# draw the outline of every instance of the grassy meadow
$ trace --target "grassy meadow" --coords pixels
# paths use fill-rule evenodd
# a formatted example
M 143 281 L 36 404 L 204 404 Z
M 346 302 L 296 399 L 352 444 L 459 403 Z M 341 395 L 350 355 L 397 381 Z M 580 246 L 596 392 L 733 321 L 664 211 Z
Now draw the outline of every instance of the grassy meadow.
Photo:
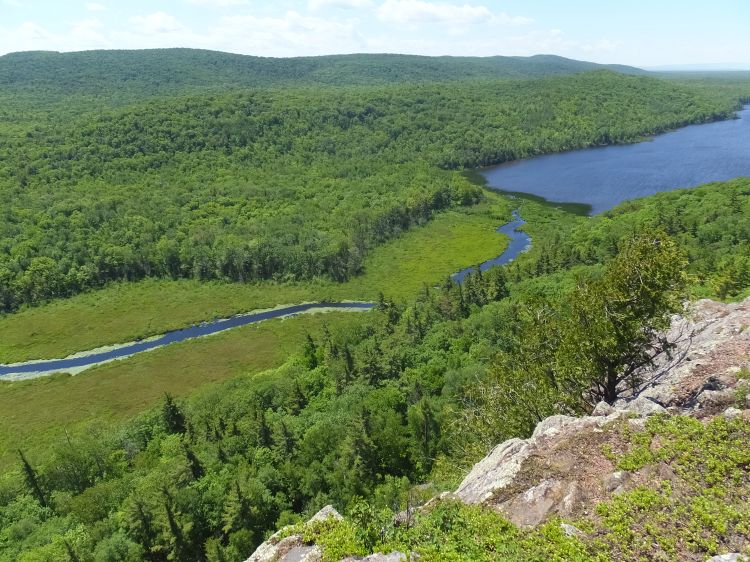
M 508 241 L 494 230 L 509 218 L 511 208 L 507 200 L 488 192 L 486 201 L 474 207 L 445 212 L 423 226 L 409 231 L 377 248 L 367 257 L 363 274 L 343 283 L 324 281 L 304 283 L 258 283 L 248 284 L 215 282 L 148 280 L 136 283 L 118 283 L 100 290 L 0 317 L 0 362 L 7 363 L 35 359 L 55 358 L 101 346 L 131 341 L 200 322 L 258 309 L 315 300 L 364 300 L 376 298 L 379 292 L 393 299 L 408 299 L 425 283 L 436 283 L 457 270 L 489 259 L 501 253 Z
M 414 295 L 424 283 L 434 284 L 459 269 L 492 258 L 501 252 L 508 241 L 494 230 L 510 215 L 510 203 L 489 192 L 485 202 L 471 208 L 447 212 L 376 249 L 367 259 L 364 273 L 346 283 L 274 284 L 230 284 L 187 281 L 150 281 L 116 284 L 102 290 L 24 310 L 0 319 L 0 360 L 5 362 L 64 356 L 70 353 L 156 334 L 193 323 L 255 309 L 310 300 L 374 299 L 380 291 L 392 298 L 405 299 Z M 75 432 L 124 420 L 153 405 L 167 392 L 181 397 L 202 386 L 241 374 L 256 373 L 278 366 L 300 345 L 307 333 L 319 333 L 324 323 L 331 325 L 361 322 L 362 314 L 345 312 L 307 315 L 268 321 L 177 344 L 93 368 L 76 376 L 60 375 L 20 382 L 0 383 L 0 469 L 16 461 L 15 452 L 19 446 L 30 452 L 64 436 L 66 430 Z

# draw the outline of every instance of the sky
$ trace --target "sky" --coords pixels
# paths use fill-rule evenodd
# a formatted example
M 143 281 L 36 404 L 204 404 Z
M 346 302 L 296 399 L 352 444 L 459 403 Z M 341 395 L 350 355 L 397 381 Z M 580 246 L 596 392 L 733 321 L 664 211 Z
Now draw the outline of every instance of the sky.
M 436 0 L 164 0 L 99 0 L 95 2 L 60 0 L 0 0 L 0 53 L 31 50 L 76 51 L 94 49 L 118 49 L 188 47 L 274 57 L 363 52 L 394 52 L 425 55 L 462 55 L 475 56 L 553 54 L 596 62 L 629 64 L 642 67 L 673 65 L 710 65 L 750 69 L 750 0 L 614 0 Z

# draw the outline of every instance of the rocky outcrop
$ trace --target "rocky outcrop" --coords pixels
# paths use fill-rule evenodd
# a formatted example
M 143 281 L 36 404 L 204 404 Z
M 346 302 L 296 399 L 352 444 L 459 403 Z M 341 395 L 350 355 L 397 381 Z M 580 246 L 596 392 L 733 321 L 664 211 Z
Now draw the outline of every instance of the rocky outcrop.
M 280 530 L 259 546 L 246 562 L 320 562 L 322 558 L 322 552 L 318 546 L 305 544 L 301 535 L 297 534 L 288 534 L 289 528 L 285 528 Z M 312 517 L 306 524 L 310 524 L 332 518 L 339 521 L 343 517 L 330 505 L 323 508 Z
M 697 417 L 704 417 L 716 414 L 734 403 L 736 385 L 750 385 L 750 381 L 738 381 L 738 373 L 750 366 L 750 297 L 741 302 L 725 304 L 709 300 L 697 301 L 686 316 L 674 318 L 671 327 L 666 336 L 669 341 L 676 342 L 670 358 L 665 357 L 658 361 L 656 371 L 642 374 L 652 383 L 639 391 L 637 398 L 646 399 L 665 408 L 672 408 Z M 616 407 L 622 407 L 634 397 L 629 397 L 617 403 Z M 750 404 L 743 404 L 746 409 Z
M 466 503 L 491 505 L 519 526 L 535 526 L 553 515 L 572 517 L 586 514 L 591 507 L 613 494 L 617 494 L 651 478 L 670 479 L 668 466 L 657 466 L 658 474 L 632 474 L 618 471 L 602 451 L 604 445 L 617 447 L 618 433 L 603 431 L 606 427 L 617 422 L 628 423 L 633 431 L 645 428 L 644 418 L 652 415 L 674 413 L 705 417 L 723 413 L 727 417 L 750 416 L 747 399 L 739 403 L 746 385 L 750 391 L 750 381 L 739 379 L 737 375 L 750 365 L 750 298 L 741 303 L 725 304 L 705 300 L 697 302 L 689 316 L 674 318 L 668 337 L 677 344 L 671 357 L 662 360 L 655 371 L 642 374 L 652 382 L 637 395 L 629 395 L 612 405 L 601 403 L 586 417 L 552 416 L 540 422 L 529 439 L 511 439 L 498 445 L 483 459 L 474 466 L 455 492 L 455 496 Z
M 290 532 L 291 528 L 287 527 L 280 530 L 259 546 L 246 562 L 322 562 L 323 554 L 319 546 L 305 543 L 301 534 Z M 339 562 L 402 562 L 407 560 L 407 556 L 399 551 L 386 554 L 376 553 L 363 558 L 357 557 L 347 557 Z M 304 526 L 331 519 L 341 521 L 342 517 L 332 506 L 328 505 L 315 514 Z
M 596 496 L 605 496 L 607 488 L 611 487 L 612 477 L 605 483 L 605 477 L 614 472 L 613 464 L 600 453 L 604 427 L 633 414 L 625 410 L 616 410 L 605 416 L 590 416 L 579 418 L 564 416 L 553 416 L 540 423 L 529 440 L 513 439 L 497 446 L 488 456 L 474 466 L 455 492 L 455 496 L 465 503 L 490 505 L 502 512 L 518 526 L 535 526 L 553 514 L 568 517 L 578 513 L 582 504 Z

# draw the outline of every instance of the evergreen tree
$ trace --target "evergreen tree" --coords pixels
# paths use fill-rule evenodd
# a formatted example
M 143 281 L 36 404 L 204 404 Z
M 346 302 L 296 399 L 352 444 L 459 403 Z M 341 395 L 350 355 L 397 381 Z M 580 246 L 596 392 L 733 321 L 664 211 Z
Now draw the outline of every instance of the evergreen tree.
M 167 432 L 172 433 L 184 433 L 186 429 L 185 418 L 183 414 L 171 395 L 169 393 L 165 393 L 165 400 L 162 409 L 162 419 Z
M 47 500 L 38 476 L 36 472 L 28 461 L 23 452 L 19 448 L 18 452 L 22 465 L 22 469 L 26 485 L 42 507 L 47 507 L 48 505 Z

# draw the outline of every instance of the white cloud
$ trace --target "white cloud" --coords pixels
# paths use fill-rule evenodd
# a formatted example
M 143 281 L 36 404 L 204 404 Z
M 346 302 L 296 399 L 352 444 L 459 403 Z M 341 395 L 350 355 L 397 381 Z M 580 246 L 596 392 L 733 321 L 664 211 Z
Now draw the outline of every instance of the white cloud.
M 86 4 L 86 8 L 88 11 L 95 12 L 101 12 L 107 10 L 107 7 L 99 3 L 94 2 L 90 2 Z
M 501 24 L 506 25 L 527 25 L 533 23 L 534 19 L 522 16 L 511 16 L 506 13 L 502 12 L 493 16 L 492 22 Z
M 331 7 L 349 9 L 357 9 L 368 8 L 373 5 L 372 0 L 308 0 L 308 8 L 313 11 L 314 11 L 327 7 Z
M 186 0 L 188 4 L 203 6 L 216 7 L 221 8 L 238 6 L 245 5 L 249 4 L 249 0 Z
M 105 35 L 106 31 L 101 21 L 92 18 L 76 22 L 71 26 L 70 34 L 73 44 L 76 45 L 76 50 L 80 50 L 96 48 L 105 48 L 110 44 Z
M 443 3 L 433 3 L 420 0 L 386 0 L 377 10 L 379 19 L 385 22 L 401 24 L 415 24 L 441 22 L 456 24 L 478 23 L 491 20 L 492 12 L 485 6 L 474 6 L 469 4 L 459 5 Z
M 4 29 L 0 28 L 0 46 L 3 52 L 34 50 L 57 50 L 57 38 L 44 27 L 33 21 L 27 21 L 12 29 Z
M 149 35 L 172 34 L 185 31 L 185 27 L 172 15 L 160 11 L 144 16 L 134 16 L 129 19 L 130 23 L 134 25 L 138 34 Z
M 359 51 L 363 49 L 364 41 L 356 31 L 357 20 L 332 20 L 305 15 L 291 10 L 280 17 L 234 16 L 223 16 L 210 32 L 211 36 L 221 40 L 225 46 L 235 52 L 271 56 L 298 56 L 302 54 L 312 55 Z
M 461 4 L 454 4 L 439 2 L 435 3 L 421 0 L 387 0 L 377 8 L 378 17 L 381 21 L 403 25 L 414 25 L 426 23 L 445 23 L 455 27 L 483 23 L 497 23 L 507 25 L 521 25 L 531 23 L 531 19 L 518 16 L 510 16 L 505 13 L 494 14 L 488 7 L 483 5 Z

